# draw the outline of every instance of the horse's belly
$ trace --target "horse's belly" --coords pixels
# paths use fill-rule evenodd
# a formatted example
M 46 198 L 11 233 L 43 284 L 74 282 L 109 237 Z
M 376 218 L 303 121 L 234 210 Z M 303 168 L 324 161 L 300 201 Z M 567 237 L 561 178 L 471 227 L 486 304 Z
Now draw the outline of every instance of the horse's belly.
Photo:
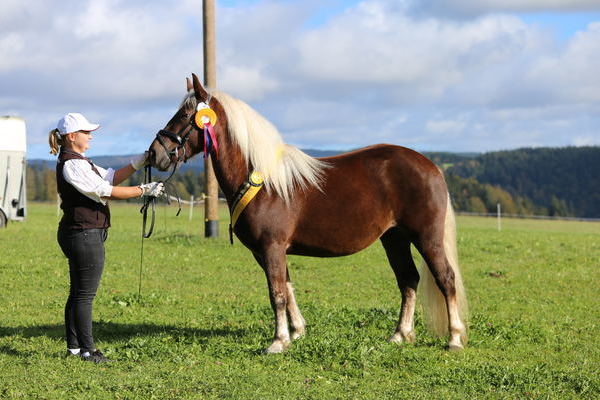
M 356 219 L 351 219 L 346 221 L 341 221 L 337 224 L 331 224 L 336 221 L 327 220 L 313 221 L 313 223 L 307 223 L 300 225 L 296 231 L 288 249 L 288 254 L 292 254 L 321 257 L 332 257 L 350 255 L 366 248 L 374 242 L 388 229 L 392 226 L 392 221 L 388 221 L 384 224 L 378 224 L 373 221 L 370 223 L 358 223 Z

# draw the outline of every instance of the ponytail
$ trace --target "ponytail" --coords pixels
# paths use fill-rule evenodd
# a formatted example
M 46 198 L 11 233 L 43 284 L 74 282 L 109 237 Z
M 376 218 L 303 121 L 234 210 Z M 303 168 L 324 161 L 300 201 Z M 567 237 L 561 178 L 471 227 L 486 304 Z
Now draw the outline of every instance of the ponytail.
M 59 133 L 58 129 L 54 129 L 49 132 L 49 135 L 48 139 L 50 150 L 50 154 L 54 155 L 58 154 L 59 151 L 61 146 L 63 146 L 63 138 Z

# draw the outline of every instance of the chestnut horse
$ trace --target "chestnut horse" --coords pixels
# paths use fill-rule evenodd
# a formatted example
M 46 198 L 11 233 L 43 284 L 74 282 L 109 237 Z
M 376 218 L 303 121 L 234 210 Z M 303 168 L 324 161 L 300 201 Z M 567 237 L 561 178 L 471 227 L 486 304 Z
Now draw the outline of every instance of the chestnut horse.
M 233 229 L 236 236 L 250 250 L 266 274 L 270 300 L 276 323 L 274 338 L 266 353 L 283 352 L 292 341 L 305 333 L 305 322 L 297 305 L 286 262 L 286 254 L 321 257 L 343 256 L 358 252 L 380 238 L 396 277 L 402 299 L 399 319 L 395 332 L 389 340 L 396 343 L 414 342 L 415 336 L 413 319 L 419 275 L 411 254 L 411 243 L 420 252 L 427 266 L 422 268 L 424 299 L 430 325 L 438 335 L 449 334 L 448 348 L 452 350 L 462 349 L 466 342 L 466 300 L 457 262 L 454 215 L 443 174 L 433 163 L 422 155 L 407 148 L 383 144 L 371 146 L 333 157 L 313 158 L 294 147 L 283 143 L 281 136 L 274 126 L 245 103 L 221 92 L 207 93 L 194 73 L 191 82 L 188 78 L 188 93 L 175 114 L 151 145 L 151 165 L 163 171 L 205 150 L 207 132 L 194 123 L 198 103 L 209 104 L 218 118 L 214 129 L 213 144 L 209 150 L 216 177 L 231 209 L 238 190 L 246 182 L 251 171 L 260 171 L 264 178 L 264 187 L 242 212 Z

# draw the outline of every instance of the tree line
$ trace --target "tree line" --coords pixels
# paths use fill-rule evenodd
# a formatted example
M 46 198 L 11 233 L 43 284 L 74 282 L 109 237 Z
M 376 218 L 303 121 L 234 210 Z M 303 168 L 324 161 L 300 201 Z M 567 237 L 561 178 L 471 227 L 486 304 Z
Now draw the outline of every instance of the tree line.
M 453 205 L 456 211 L 461 211 L 479 213 L 497 213 L 498 203 L 501 207 L 501 212 L 506 214 L 568 216 L 569 214 L 564 203 L 557 200 L 555 206 L 550 208 L 537 205 L 531 200 L 524 196 L 514 196 L 499 186 L 479 182 L 474 178 L 463 178 L 457 175 L 446 173 L 446 180 Z
M 525 148 L 516 150 L 485 153 L 473 159 L 461 161 L 449 167 L 446 172 L 464 179 L 472 179 L 483 184 L 498 187 L 507 192 L 516 200 L 518 206 L 523 200 L 527 204 L 535 204 L 535 212 L 544 215 L 569 216 L 595 218 L 600 218 L 600 180 L 598 176 L 600 169 L 600 147 L 581 147 L 551 148 Z

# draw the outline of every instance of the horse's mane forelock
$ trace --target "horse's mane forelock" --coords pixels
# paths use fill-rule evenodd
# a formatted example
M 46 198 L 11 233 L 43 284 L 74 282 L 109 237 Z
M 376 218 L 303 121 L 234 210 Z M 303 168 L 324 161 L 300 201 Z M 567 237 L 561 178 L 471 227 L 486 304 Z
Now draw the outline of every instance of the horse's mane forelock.
M 250 168 L 261 172 L 265 179 L 265 186 L 268 191 L 274 191 L 288 204 L 296 189 L 304 190 L 311 186 L 320 190 L 322 182 L 324 170 L 329 165 L 325 162 L 318 160 L 306 154 L 296 147 L 284 143 L 282 138 L 275 126 L 244 102 L 225 93 L 216 91 L 212 93 L 222 106 L 227 117 L 229 132 L 233 140 L 239 147 Z M 185 105 L 195 107 L 197 103 L 193 91 L 183 99 L 181 106 Z

